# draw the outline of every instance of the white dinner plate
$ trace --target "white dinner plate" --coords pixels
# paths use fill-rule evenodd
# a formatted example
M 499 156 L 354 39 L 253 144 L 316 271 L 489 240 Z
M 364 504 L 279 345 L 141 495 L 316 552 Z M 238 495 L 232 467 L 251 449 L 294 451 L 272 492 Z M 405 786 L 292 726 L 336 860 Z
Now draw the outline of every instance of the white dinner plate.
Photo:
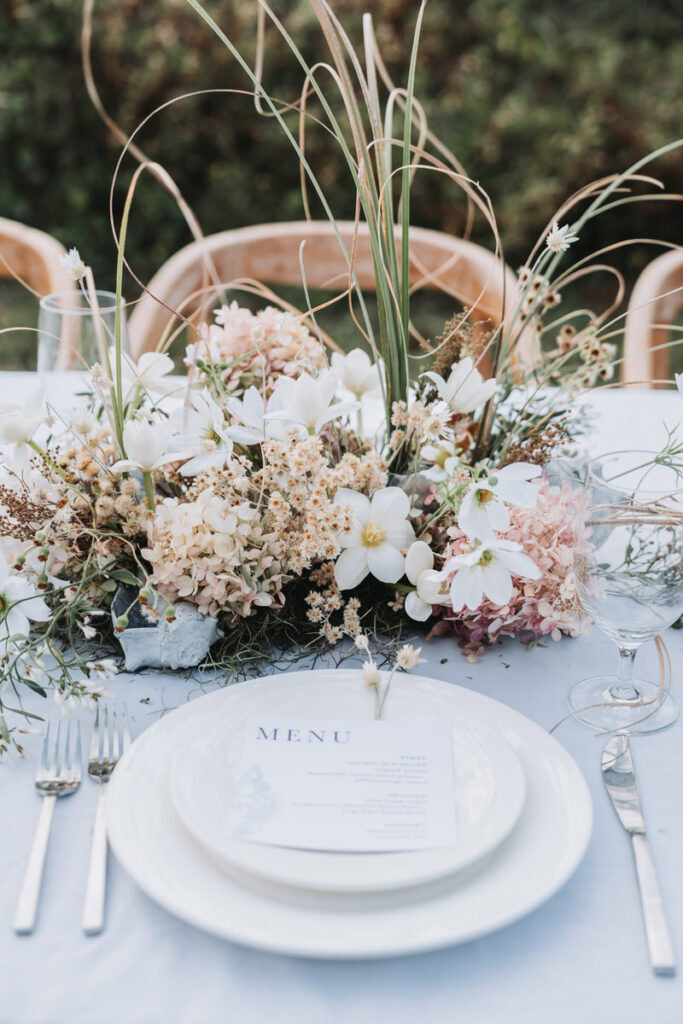
M 433 693 L 411 688 L 392 688 L 386 704 L 385 719 L 446 718 L 452 719 L 457 841 L 453 847 L 385 853 L 338 853 L 286 848 L 230 839 L 229 818 L 232 797 L 242 758 L 243 726 L 247 715 L 258 713 L 322 719 L 372 718 L 375 704 L 358 671 L 350 684 L 347 674 L 327 669 L 314 673 L 315 685 L 305 687 L 306 700 L 302 706 L 300 683 L 286 675 L 271 679 L 269 686 L 240 686 L 219 712 L 207 705 L 197 712 L 187 725 L 179 752 L 167 741 L 167 763 L 173 762 L 170 780 L 172 801 L 183 824 L 218 861 L 271 882 L 300 888 L 342 892 L 368 892 L 422 884 L 458 871 L 490 853 L 510 833 L 521 813 L 525 792 L 524 774 L 517 756 L 498 730 L 483 719 Z
M 219 867 L 181 824 L 173 808 L 168 782 L 170 767 L 166 753 L 170 736 L 179 749 L 194 717 L 209 710 L 221 716 L 240 700 L 239 690 L 273 692 L 279 686 L 296 686 L 304 715 L 321 674 L 306 671 L 256 680 L 216 691 L 176 709 L 142 734 L 120 761 L 109 785 L 107 816 L 110 841 L 115 855 L 143 890 L 167 910 L 195 926 L 226 939 L 273 952 L 317 958 L 369 958 L 420 952 L 473 939 L 509 924 L 538 907 L 567 881 L 583 857 L 592 828 L 592 807 L 587 785 L 575 762 L 552 736 L 513 709 L 468 689 L 419 676 L 396 676 L 388 704 L 407 695 L 430 694 L 443 702 L 444 713 L 451 714 L 453 706 L 480 716 L 499 729 L 520 758 L 527 783 L 526 800 L 518 823 L 504 842 L 480 865 L 424 886 L 375 894 L 315 893 L 269 885 L 242 873 L 229 873 Z M 355 671 L 336 671 L 336 678 L 351 687 L 358 683 Z

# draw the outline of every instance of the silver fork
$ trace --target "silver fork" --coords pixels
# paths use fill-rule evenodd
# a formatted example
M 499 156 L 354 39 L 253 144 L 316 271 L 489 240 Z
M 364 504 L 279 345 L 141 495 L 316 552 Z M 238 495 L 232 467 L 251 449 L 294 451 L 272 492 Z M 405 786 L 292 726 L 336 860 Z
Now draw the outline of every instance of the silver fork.
M 105 703 L 101 715 L 99 703 L 96 713 L 89 755 L 88 773 L 100 786 L 92 837 L 91 851 L 82 919 L 82 929 L 88 935 L 98 934 L 103 930 L 106 886 L 107 851 L 106 822 L 106 796 L 109 780 L 122 752 L 126 751 L 131 741 L 127 712 L 124 704 L 120 724 L 116 710 Z
M 53 813 L 57 798 L 75 792 L 81 783 L 81 744 L 80 723 L 76 722 L 75 731 L 76 735 L 75 748 L 72 755 L 72 735 L 71 720 L 67 720 L 64 746 L 60 746 L 61 720 L 58 724 L 54 745 L 50 745 L 50 723 L 46 726 L 40 762 L 37 770 L 35 785 L 38 792 L 43 798 L 41 811 L 18 899 L 13 926 L 17 934 L 29 934 L 34 928 Z

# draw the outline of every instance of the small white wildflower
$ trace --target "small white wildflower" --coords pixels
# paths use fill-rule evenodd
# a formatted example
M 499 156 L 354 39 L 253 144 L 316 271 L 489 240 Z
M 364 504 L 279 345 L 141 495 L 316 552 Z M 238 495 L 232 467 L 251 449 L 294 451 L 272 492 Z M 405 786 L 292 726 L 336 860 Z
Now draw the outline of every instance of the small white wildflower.
M 86 666 L 90 678 L 104 681 L 116 675 L 118 671 L 117 665 L 112 658 L 91 662 L 87 662 Z
M 54 700 L 58 707 L 61 715 L 67 716 L 71 714 L 77 709 L 78 703 L 73 691 L 63 691 L 56 687 L 53 694 Z
M 60 254 L 60 261 L 72 277 L 74 281 L 78 281 L 85 276 L 87 268 L 83 261 L 77 248 L 74 247 L 66 253 Z
M 86 639 L 91 639 L 95 637 L 97 632 L 95 628 L 89 625 L 89 617 L 85 617 L 83 621 L 77 623 L 79 628 L 82 632 Z
M 571 227 L 568 225 L 559 226 L 557 221 L 554 221 L 551 230 L 546 237 L 546 243 L 548 250 L 554 253 L 561 253 L 567 251 L 570 245 L 578 240 L 579 236 L 572 233 Z
M 406 671 L 410 671 L 426 660 L 420 657 L 421 648 L 415 648 L 411 645 L 406 644 L 398 652 L 396 658 L 396 668 Z
M 111 692 L 106 690 L 103 686 L 95 686 L 88 689 L 82 696 L 81 701 L 84 708 L 91 711 L 96 709 L 98 701 L 105 698 L 110 698 L 113 696 Z
M 365 686 L 371 689 L 377 689 L 381 683 L 381 674 L 375 663 L 371 660 L 364 664 L 363 669 L 363 679 Z
M 368 638 L 365 634 L 359 633 L 353 638 L 355 647 L 359 650 L 367 653 L 369 649 L 369 642 Z

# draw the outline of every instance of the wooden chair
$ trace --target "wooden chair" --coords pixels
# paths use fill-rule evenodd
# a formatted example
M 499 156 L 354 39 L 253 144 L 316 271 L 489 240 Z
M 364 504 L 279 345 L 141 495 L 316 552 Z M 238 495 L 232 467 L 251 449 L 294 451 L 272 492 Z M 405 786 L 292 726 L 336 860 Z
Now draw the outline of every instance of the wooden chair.
M 683 307 L 683 247 L 665 253 L 653 260 L 641 273 L 633 289 L 626 316 L 624 339 L 624 360 L 622 364 L 622 381 L 665 380 L 669 375 L 669 349 L 653 350 L 670 340 L 670 332 L 666 326 L 654 326 L 670 324 Z M 662 383 L 654 387 L 665 387 Z
M 63 265 L 60 258 L 65 251 L 61 244 L 51 236 L 41 231 L 8 219 L 0 218 L 0 277 L 17 277 L 41 297 L 54 293 L 71 293 L 76 291 L 76 285 L 70 274 Z M 58 368 L 68 368 L 71 350 L 68 344 L 68 339 L 64 338 L 60 344 Z
M 16 275 L 42 296 L 55 292 L 75 290 L 75 285 L 71 276 L 59 259 L 65 251 L 61 244 L 51 236 L 41 231 L 8 219 L 0 218 L 0 277 L 8 277 Z
M 257 225 L 223 232 L 189 244 L 174 255 L 163 265 L 147 286 L 152 295 L 144 293 L 136 305 L 129 323 L 131 353 L 136 360 L 143 352 L 155 350 L 172 316 L 153 296 L 176 309 L 194 292 L 201 288 L 204 274 L 203 252 L 210 256 L 220 281 L 226 284 L 238 278 L 250 278 L 268 284 L 301 285 L 299 254 L 301 241 L 306 240 L 303 256 L 307 285 L 312 288 L 344 286 L 348 270 L 345 258 L 331 224 L 326 221 L 303 221 Z M 506 309 L 510 309 L 517 287 L 516 276 L 488 251 L 478 245 L 432 230 L 412 227 L 410 234 L 411 258 L 411 285 L 422 281 L 424 287 L 432 289 L 448 288 L 464 305 L 472 305 L 483 291 L 472 317 L 476 320 L 491 320 L 497 325 L 501 320 L 504 282 Z M 361 223 L 358 233 L 354 273 L 362 290 L 374 290 L 375 284 L 368 226 Z M 535 339 L 530 331 L 526 331 L 519 349 L 519 357 L 530 364 L 535 356 Z M 352 249 L 354 226 L 352 222 L 337 222 L 347 253 Z

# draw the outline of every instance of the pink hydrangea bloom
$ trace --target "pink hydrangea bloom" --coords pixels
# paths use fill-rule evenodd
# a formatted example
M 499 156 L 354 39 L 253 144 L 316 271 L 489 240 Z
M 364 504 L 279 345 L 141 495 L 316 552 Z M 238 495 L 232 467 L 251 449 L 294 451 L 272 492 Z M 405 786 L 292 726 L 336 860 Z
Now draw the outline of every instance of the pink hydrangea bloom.
M 239 394 L 252 385 L 259 387 L 265 381 L 267 394 L 271 391 L 279 374 L 294 378 L 304 371 L 313 372 L 326 368 L 325 353 L 320 343 L 294 314 L 269 306 L 255 313 L 233 302 L 215 311 L 215 323 L 200 332 L 200 347 L 211 353 L 211 357 L 228 364 L 239 358 L 240 362 L 224 371 L 224 381 L 231 394 Z
M 475 611 L 464 610 L 457 613 L 446 607 L 440 608 L 441 619 L 431 631 L 431 636 L 455 633 L 466 654 L 473 659 L 482 653 L 485 646 L 504 636 L 517 636 L 524 642 L 550 638 L 556 642 L 562 635 L 575 636 L 586 631 L 587 625 L 578 601 L 573 567 L 575 547 L 586 548 L 588 542 L 581 512 L 584 498 L 582 491 L 565 482 L 560 486 L 551 486 L 545 479 L 540 486 L 537 507 L 533 509 L 514 508 L 510 511 L 511 525 L 504 538 L 520 543 L 523 550 L 543 572 L 538 581 L 513 577 L 514 588 L 512 598 L 505 607 L 497 607 L 487 600 Z M 445 554 L 447 558 L 469 548 L 468 540 L 456 526 L 449 531 L 451 539 Z

